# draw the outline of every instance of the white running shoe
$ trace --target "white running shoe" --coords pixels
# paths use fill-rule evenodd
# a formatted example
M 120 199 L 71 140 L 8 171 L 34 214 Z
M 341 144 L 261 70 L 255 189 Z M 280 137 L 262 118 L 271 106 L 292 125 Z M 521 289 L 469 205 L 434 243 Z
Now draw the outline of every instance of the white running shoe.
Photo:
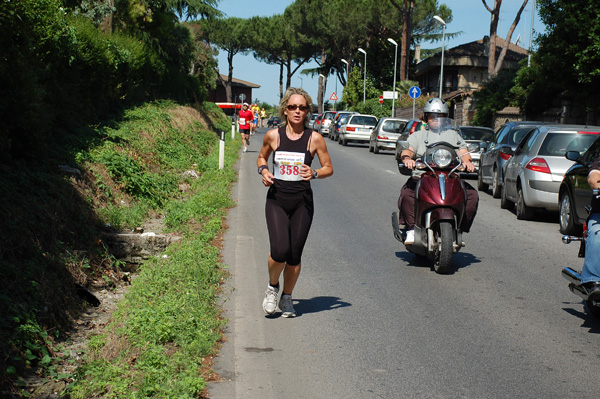
M 293 306 L 292 298 L 291 295 L 282 295 L 280 300 L 279 303 L 279 308 L 281 309 L 282 313 L 282 317 L 289 318 L 294 317 L 296 316 L 296 312 Z
M 408 230 L 406 233 L 406 237 L 404 241 L 405 246 L 406 245 L 410 245 L 414 244 L 414 230 Z
M 244 146 L 243 151 L 245 154 L 247 151 L 247 146 Z
M 278 289 L 268 285 L 262 305 L 263 309 L 266 314 L 271 315 L 275 313 L 277 309 L 277 303 Z

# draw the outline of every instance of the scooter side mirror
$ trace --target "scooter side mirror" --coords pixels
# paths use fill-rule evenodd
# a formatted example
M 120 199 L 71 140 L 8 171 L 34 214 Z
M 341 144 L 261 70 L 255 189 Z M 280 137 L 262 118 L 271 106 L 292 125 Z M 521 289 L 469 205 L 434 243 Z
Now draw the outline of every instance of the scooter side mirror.
M 480 151 L 481 147 L 482 146 L 478 143 L 470 143 L 472 144 L 468 144 L 467 148 L 470 154 L 471 153 L 476 153 Z
M 399 162 L 401 162 L 401 154 L 403 150 L 405 150 L 409 149 L 409 145 L 407 141 L 401 140 L 396 142 L 396 160 Z

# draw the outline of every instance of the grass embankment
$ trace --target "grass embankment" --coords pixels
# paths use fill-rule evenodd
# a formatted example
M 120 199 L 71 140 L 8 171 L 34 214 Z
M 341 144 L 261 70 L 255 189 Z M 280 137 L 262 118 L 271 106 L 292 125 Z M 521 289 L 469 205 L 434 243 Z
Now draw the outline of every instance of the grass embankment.
M 13 336 L 8 349 L 11 356 L 3 359 L 3 378 L 18 382 L 19 373 L 36 368 L 55 378 L 72 381 L 67 392 L 73 398 L 130 398 L 153 397 L 170 398 L 201 397 L 210 370 L 208 366 L 221 337 L 222 320 L 216 302 L 220 284 L 226 273 L 220 265 L 219 249 L 214 245 L 223 228 L 222 222 L 227 208 L 232 206 L 230 187 L 236 176 L 233 166 L 237 159 L 240 142 L 230 140 L 230 121 L 218 109 L 210 108 L 202 112 L 170 103 L 155 103 L 127 111 L 122 121 L 85 131 L 86 140 L 65 140 L 77 144 L 61 152 L 82 173 L 79 177 L 61 178 L 72 187 L 55 196 L 62 199 L 68 191 L 81 226 L 69 226 L 40 233 L 37 249 L 16 248 L 14 252 L 27 255 L 32 265 L 21 269 L 26 272 L 24 277 L 9 260 L 0 258 L 7 267 L 1 273 L 9 277 L 14 286 L 25 283 L 30 286 L 10 300 L 11 292 L 5 292 L 2 299 L 10 301 L 2 327 L 2 336 Z M 145 218 L 163 216 L 167 232 L 175 232 L 184 238 L 171 246 L 163 257 L 149 260 L 140 267 L 128 293 L 106 328 L 91 340 L 82 365 L 75 376 L 53 375 L 53 363 L 73 360 L 61 350 L 65 330 L 83 308 L 80 304 L 61 308 L 65 296 L 74 297 L 67 287 L 75 282 L 115 289 L 111 276 L 128 267 L 110 255 L 99 238 L 102 228 L 130 229 L 143 225 Z M 222 130 L 226 131 L 225 168 L 218 170 L 218 134 Z M 40 309 L 45 303 L 49 318 L 42 317 Z M 52 278 L 43 279 L 35 274 L 41 270 Z M 49 270 L 43 260 L 49 258 L 55 271 Z M 46 281 L 56 281 L 54 293 Z M 3 185 L 16 190 L 10 182 L 0 181 Z M 51 300 L 52 295 L 62 296 L 63 300 Z M 193 170 L 199 178 L 190 177 Z M 60 205 L 70 206 L 66 200 Z

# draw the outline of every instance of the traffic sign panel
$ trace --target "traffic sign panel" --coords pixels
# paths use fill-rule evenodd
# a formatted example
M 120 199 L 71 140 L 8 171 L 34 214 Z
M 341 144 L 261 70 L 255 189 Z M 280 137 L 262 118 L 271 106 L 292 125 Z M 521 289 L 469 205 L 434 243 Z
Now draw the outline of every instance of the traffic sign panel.
M 331 101 L 337 101 L 338 99 L 338 97 L 337 97 L 335 92 L 333 92 L 330 98 Z
M 384 98 L 382 94 L 380 97 L 379 95 L 379 103 L 382 104 L 383 104 Z
M 419 97 L 420 97 L 421 93 L 420 87 L 414 86 L 409 89 L 408 93 L 411 98 L 415 99 Z

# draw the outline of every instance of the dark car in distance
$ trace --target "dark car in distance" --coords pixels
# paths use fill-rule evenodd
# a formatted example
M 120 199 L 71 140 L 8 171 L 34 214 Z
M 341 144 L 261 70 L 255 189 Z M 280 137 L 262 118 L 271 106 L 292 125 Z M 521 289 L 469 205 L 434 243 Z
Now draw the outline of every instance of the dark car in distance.
M 570 151 L 566 152 L 565 157 L 570 160 L 575 162 L 565 173 L 560 185 L 558 198 L 559 214 L 559 226 L 561 234 L 579 234 L 585 221 L 589 215 L 585 207 L 591 205 L 592 195 L 592 190 L 588 183 L 587 178 L 590 167 L 594 160 L 600 156 L 600 140 L 597 139 L 589 148 L 585 153 L 581 154 L 577 151 Z
M 281 124 L 281 120 L 280 117 L 276 116 L 273 116 L 268 119 L 267 124 L 268 127 L 276 127 L 280 125 Z

